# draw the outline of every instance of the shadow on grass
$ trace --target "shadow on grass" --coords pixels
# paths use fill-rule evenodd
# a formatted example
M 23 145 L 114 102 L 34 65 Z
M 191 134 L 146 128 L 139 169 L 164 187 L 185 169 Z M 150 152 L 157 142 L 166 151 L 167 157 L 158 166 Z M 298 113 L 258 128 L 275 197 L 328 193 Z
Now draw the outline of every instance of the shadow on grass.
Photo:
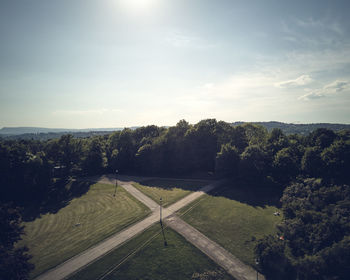
M 239 178 L 229 179 L 226 183 L 210 192 L 209 194 L 215 196 L 221 196 L 233 200 L 248 204 L 255 207 L 258 206 L 263 207 L 266 205 L 280 207 L 280 199 L 283 193 L 283 187 L 268 177 L 264 178 L 259 178 L 252 176 L 242 176 Z M 142 177 L 123 175 L 119 179 L 129 181 L 134 181 L 140 184 L 152 187 L 162 188 L 166 190 L 170 190 L 174 188 L 179 188 L 185 190 L 195 191 L 204 186 L 213 182 L 213 176 L 209 180 L 204 176 L 201 180 L 198 176 L 194 179 L 181 178 Z
M 146 186 L 153 187 L 162 188 L 168 190 L 170 190 L 174 188 L 181 188 L 179 189 L 194 191 L 210 183 L 210 182 L 205 180 L 201 181 L 200 180 L 176 179 L 164 179 L 158 178 L 160 179 L 150 179 L 140 180 L 139 183 Z
M 214 196 L 218 196 L 225 197 L 229 199 L 234 200 L 256 207 L 258 206 L 263 207 L 267 205 L 272 206 L 281 207 L 280 201 L 283 191 L 282 187 L 269 180 L 240 179 L 231 179 L 226 183 L 210 192 L 209 194 Z
M 32 200 L 28 205 L 23 205 L 22 219 L 26 222 L 34 220 L 41 215 L 49 213 L 57 213 L 60 209 L 64 207 L 74 198 L 80 197 L 88 191 L 90 187 L 93 183 L 84 181 L 77 181 L 73 180 L 61 179 L 54 183 L 49 189 L 48 194 L 43 197 L 47 198 L 44 200 L 38 201 L 34 204 Z
M 263 207 L 266 205 L 280 207 L 280 201 L 283 191 L 283 187 L 269 178 L 260 178 L 244 176 L 233 179 L 229 179 L 226 183 L 210 192 L 209 194 L 215 196 L 221 196 L 233 200 L 248 204 L 255 207 L 258 206 Z M 162 188 L 166 190 L 170 190 L 174 188 L 179 188 L 185 190 L 195 191 L 204 186 L 213 182 L 213 181 L 206 178 L 193 180 L 189 179 L 165 178 L 141 178 L 133 177 L 132 180 L 146 186 Z
M 263 207 L 266 205 L 280 207 L 280 199 L 283 193 L 283 187 L 268 177 L 264 178 L 259 178 L 252 176 L 242 176 L 239 178 L 229 179 L 226 183 L 210 192 L 209 194 L 215 196 L 221 196 L 229 199 L 238 201 L 255 207 L 258 206 Z M 207 177 L 186 178 L 141 177 L 134 175 L 118 175 L 118 179 L 124 181 L 133 181 L 145 186 L 161 188 L 165 190 L 170 190 L 174 188 L 179 188 L 185 190 L 195 191 L 206 185 L 216 182 L 212 176 L 209 180 Z M 103 175 L 99 177 L 95 177 L 94 180 L 102 179 Z

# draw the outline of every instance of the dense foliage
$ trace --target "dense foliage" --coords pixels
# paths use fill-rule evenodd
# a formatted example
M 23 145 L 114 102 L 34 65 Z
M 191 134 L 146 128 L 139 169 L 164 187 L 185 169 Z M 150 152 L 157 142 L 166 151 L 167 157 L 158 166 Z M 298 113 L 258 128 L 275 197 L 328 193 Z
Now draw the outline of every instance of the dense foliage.
M 20 215 L 17 209 L 11 208 L 10 205 L 0 205 L 0 279 L 24 280 L 29 278 L 28 276 L 31 269 L 33 269 L 33 265 L 27 261 L 31 258 L 26 252 L 29 250 L 25 247 L 17 248 L 14 246 L 17 241 L 20 240 L 20 236 L 23 232 L 23 226 L 20 225 L 21 220 Z
M 3 174 L 0 178 L 0 199 L 4 202 L 10 201 L 19 206 L 25 206 L 27 202 L 38 204 L 57 193 L 57 181 L 73 176 L 91 175 L 118 170 L 124 173 L 134 173 L 148 175 L 165 175 L 216 174 L 216 176 L 237 176 L 249 178 L 253 180 L 270 180 L 283 188 L 292 180 L 299 176 L 322 178 L 335 184 L 349 183 L 350 149 L 350 131 L 333 132 L 327 129 L 318 129 L 307 136 L 293 135 L 285 135 L 279 128 L 268 132 L 264 127 L 248 123 L 238 126 L 213 119 L 208 119 L 192 125 L 182 119 L 176 126 L 165 128 L 152 125 L 135 129 L 126 129 L 106 135 L 87 138 L 76 138 L 68 134 L 56 139 L 42 141 L 30 140 L 0 140 L 0 167 Z
M 65 188 L 63 182 L 69 177 L 100 174 L 104 172 L 113 172 L 117 169 L 122 173 L 151 175 L 184 176 L 196 174 L 210 176 L 240 177 L 251 182 L 266 182 L 280 189 L 286 188 L 281 202 L 285 213 L 285 222 L 279 226 L 283 242 L 275 237 L 268 237 L 260 242 L 257 248 L 257 254 L 261 261 L 261 269 L 268 275 L 286 274 L 303 279 L 315 279 L 312 270 L 321 273 L 327 278 L 341 279 L 344 271 L 338 268 L 335 274 L 326 266 L 332 263 L 329 258 L 335 259 L 340 258 L 332 267 L 339 267 L 349 254 L 348 218 L 350 166 L 350 131 L 346 130 L 337 132 L 324 128 L 320 128 L 305 136 L 295 134 L 285 135 L 280 128 L 269 131 L 262 126 L 248 123 L 237 126 L 213 119 L 207 119 L 192 125 L 182 119 L 176 126 L 166 128 L 152 125 L 135 129 L 126 129 L 103 135 L 98 135 L 87 138 L 77 138 L 70 135 L 64 135 L 59 138 L 42 141 L 32 140 L 0 140 L 0 167 L 4 174 L 0 178 L 0 201 L 5 202 L 12 202 L 17 206 L 21 206 L 25 215 L 30 203 L 43 211 L 55 200 L 63 200 Z
M 269 278 L 274 279 L 348 279 L 350 271 L 350 187 L 346 185 L 334 185 L 324 182 L 320 179 L 309 178 L 293 183 L 286 188 L 281 199 L 285 218 L 284 222 L 279 226 L 279 238 L 269 236 L 260 241 L 256 249 L 257 254 L 260 258 L 262 268 Z

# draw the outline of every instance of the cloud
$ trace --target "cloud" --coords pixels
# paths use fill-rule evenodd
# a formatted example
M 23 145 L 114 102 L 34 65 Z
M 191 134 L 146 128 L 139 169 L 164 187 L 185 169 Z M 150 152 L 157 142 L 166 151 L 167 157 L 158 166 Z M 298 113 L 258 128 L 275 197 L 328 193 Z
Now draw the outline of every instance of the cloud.
M 275 84 L 276 87 L 285 88 L 293 88 L 301 86 L 303 86 L 312 82 L 313 81 L 311 77 L 308 75 L 302 75 L 297 78 L 292 80 L 283 81 Z
M 325 96 L 320 93 L 316 92 L 310 92 L 306 94 L 299 97 L 298 99 L 301 100 L 308 100 L 317 99 L 325 97 Z
M 174 32 L 169 32 L 165 37 L 166 44 L 167 43 L 178 48 L 189 48 L 204 49 L 213 47 L 216 45 L 206 42 L 198 37 L 189 35 L 182 32 L 176 31 L 172 31 Z
M 194 95 L 198 97 L 203 100 L 231 100 L 248 99 L 253 96 L 260 95 L 266 92 L 265 90 L 270 89 L 273 85 L 274 81 L 273 77 L 264 74 L 251 72 L 249 73 L 243 73 L 229 76 L 222 80 L 215 83 L 206 83 L 198 87 L 193 91 Z
M 302 19 L 300 18 L 295 18 L 294 20 L 298 26 L 305 27 L 323 27 L 324 25 L 324 24 L 321 20 L 317 20 L 313 18 Z
M 297 25 L 303 28 L 317 28 L 323 31 L 327 30 L 337 35 L 343 35 L 344 31 L 342 27 L 339 22 L 334 20 L 333 18 L 331 19 L 324 19 L 320 20 L 320 19 L 309 18 L 305 19 L 295 18 L 294 21 Z
M 280 30 L 282 34 L 281 38 L 287 42 L 295 50 L 309 50 L 313 52 L 317 51 L 322 52 L 326 50 L 339 52 L 343 49 L 348 49 L 349 40 L 345 30 L 340 22 L 332 18 L 324 18 L 319 19 L 311 18 L 291 18 L 282 20 Z
M 335 80 L 335 81 L 322 87 L 322 88 L 311 91 L 310 91 L 306 94 L 299 97 L 298 99 L 301 100 L 307 100 L 318 99 L 334 95 L 345 90 L 349 88 L 349 82 L 347 81 Z
M 350 82 L 337 80 L 329 84 L 324 87 L 325 90 L 331 93 L 335 93 L 340 92 L 344 90 L 348 87 L 349 83 Z

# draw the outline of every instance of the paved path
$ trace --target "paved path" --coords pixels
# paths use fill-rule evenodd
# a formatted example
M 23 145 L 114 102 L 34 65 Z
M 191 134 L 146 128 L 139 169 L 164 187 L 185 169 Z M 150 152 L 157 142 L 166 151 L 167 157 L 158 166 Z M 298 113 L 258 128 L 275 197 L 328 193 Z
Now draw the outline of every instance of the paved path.
M 81 269 L 132 238 L 146 229 L 155 223 L 159 221 L 159 206 L 153 201 L 135 188 L 128 182 L 120 182 L 123 188 L 142 201 L 144 201 L 146 205 L 152 209 L 152 214 L 143 220 L 115 234 L 107 239 L 79 254 L 75 256 L 63 263 L 40 275 L 35 279 L 40 280 L 60 280 Z M 218 184 L 216 183 L 204 187 L 198 191 L 193 193 L 167 208 L 163 209 L 162 214 L 163 218 L 166 218 L 186 205 L 195 200 L 209 190 L 213 189 Z M 115 184 L 115 179 L 111 178 L 102 178 L 99 182 Z
M 208 238 L 203 234 L 185 222 L 175 215 L 172 215 L 163 221 L 168 225 L 174 230 L 183 236 L 187 240 L 209 257 L 216 263 L 222 267 L 230 274 L 236 279 L 241 280 L 257 280 L 257 272 L 251 267 L 246 265 L 239 260 L 226 250 L 216 243 Z M 264 276 L 259 273 L 258 279 L 265 280 Z
M 37 279 L 44 280 L 58 280 L 63 279 L 69 275 L 81 269 L 87 265 L 101 257 L 107 253 L 143 231 L 159 220 L 159 213 L 154 213 L 143 220 L 112 236 L 98 244 L 88 249 L 80 254 L 73 257 L 65 262 L 50 270 L 40 275 Z
M 126 183 L 118 181 L 122 184 L 120 184 L 124 189 L 141 202 L 153 211 L 153 212 L 157 210 L 159 211 L 159 206 L 157 203 L 147 196 L 131 185 L 131 183 Z

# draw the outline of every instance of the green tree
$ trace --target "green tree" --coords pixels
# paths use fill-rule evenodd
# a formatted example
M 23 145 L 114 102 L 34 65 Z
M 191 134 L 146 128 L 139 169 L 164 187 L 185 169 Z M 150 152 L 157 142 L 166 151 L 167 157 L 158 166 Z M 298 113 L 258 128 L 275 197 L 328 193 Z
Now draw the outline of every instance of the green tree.
M 331 145 L 333 142 L 337 137 L 337 136 L 334 131 L 324 128 L 319 128 L 317 129 L 308 135 L 307 140 L 309 145 L 312 146 L 317 146 L 323 149 Z
M 350 166 L 350 140 L 347 141 L 339 140 L 333 143 L 328 147 L 322 151 L 321 156 L 323 163 L 326 168 L 326 174 L 327 178 L 330 178 L 336 181 L 343 182 L 349 182 L 350 178 L 350 172 L 349 174 Z
M 83 162 L 83 166 L 85 171 L 90 175 L 94 174 L 98 174 L 102 171 L 104 167 L 103 148 L 101 142 L 99 138 L 93 138 L 88 145 L 87 152 L 87 154 Z
M 117 149 L 113 149 L 110 153 L 107 153 L 108 168 L 113 171 L 114 171 L 118 169 L 118 155 L 119 153 Z
M 180 120 L 175 126 L 168 128 L 166 132 L 163 137 L 163 159 L 166 164 L 167 168 L 167 172 L 171 174 L 186 174 L 190 172 L 191 166 L 191 160 L 190 156 L 191 152 L 189 146 L 189 144 L 185 136 L 192 126 L 184 120 Z
M 10 208 L 9 205 L 0 204 L 0 279 L 18 280 L 22 280 L 29 279 L 29 272 L 34 268 L 33 264 L 29 263 L 31 256 L 27 253 L 28 249 L 25 247 L 14 247 L 15 243 L 20 240 L 20 235 L 23 234 L 23 226 L 21 226 L 21 220 L 19 212 L 17 209 Z
M 240 156 L 241 158 L 241 163 L 240 170 L 243 174 L 254 177 L 259 177 L 263 176 L 268 167 L 267 160 L 268 159 L 267 154 L 260 146 L 256 145 L 249 145 Z
M 274 157 L 276 153 L 280 150 L 289 146 L 289 141 L 287 137 L 284 134 L 281 129 L 275 128 L 274 128 L 269 135 L 267 141 L 267 148 L 269 152 Z
M 295 271 L 296 279 L 303 279 L 307 280 L 318 279 L 348 279 L 350 268 L 346 264 L 350 262 L 350 189 L 349 185 L 333 185 L 320 179 L 310 178 L 305 179 L 301 179 L 293 183 L 285 189 L 281 200 L 284 217 L 284 221 L 278 227 L 280 239 L 272 236 L 259 241 L 256 250 L 257 256 L 261 260 L 263 272 L 267 274 L 280 273 L 280 279 L 284 279 L 293 273 L 287 271 Z M 284 269 L 284 265 L 281 265 L 282 271 L 275 267 L 277 262 L 278 265 L 281 260 L 293 269 Z M 274 256 L 279 256 L 277 261 Z
M 67 134 L 61 136 L 58 140 L 56 139 L 52 140 L 48 142 L 45 150 L 48 157 L 55 165 L 59 165 L 60 167 L 64 168 L 65 172 L 65 176 L 71 174 L 72 168 L 80 165 L 81 163 L 83 153 L 82 148 L 82 141 L 74 138 L 71 134 Z
M 290 259 L 286 255 L 286 245 L 284 241 L 279 239 L 274 236 L 269 235 L 260 240 L 259 241 L 255 248 L 255 253 L 259 262 L 259 266 L 263 272 L 267 279 L 277 280 L 282 279 L 290 280 L 295 279 L 295 270 L 292 265 Z
M 148 174 L 152 173 L 152 171 L 154 172 L 153 168 L 152 167 L 153 162 L 152 157 L 153 152 L 152 149 L 152 145 L 150 144 L 145 144 L 139 148 L 136 154 L 136 165 L 138 169 L 141 173 Z
M 228 143 L 221 146 L 221 149 L 219 153 L 217 153 L 216 160 L 216 173 L 220 175 L 227 176 L 233 176 L 238 175 L 238 169 L 239 165 L 240 157 L 238 149 L 230 144 L 229 145 Z
M 293 147 L 287 147 L 289 148 L 284 148 L 278 151 L 275 156 L 273 163 L 274 171 L 274 177 L 279 181 L 284 183 L 288 182 L 298 174 L 299 170 L 299 165 L 300 160 Z
M 244 127 L 240 125 L 240 126 L 235 127 L 231 137 L 231 142 L 230 140 L 231 145 L 237 147 L 240 153 L 242 153 L 247 146 L 249 145 L 249 141 L 247 137 L 246 132 Z
M 249 145 L 252 145 L 265 146 L 267 141 L 268 133 L 266 128 L 260 125 L 252 124 L 253 123 L 248 123 L 241 126 L 244 128 L 246 137 L 247 140 Z
M 187 157 L 192 166 L 192 171 L 201 171 L 203 172 L 214 171 L 215 165 L 215 158 L 219 148 L 217 144 L 217 138 L 216 129 L 217 123 L 215 119 L 207 119 L 201 121 L 188 130 L 185 136 L 186 138 L 186 143 L 185 141 Z
M 316 146 L 317 147 L 310 147 L 306 148 L 303 156 L 301 162 L 301 168 L 304 173 L 309 176 L 314 177 L 321 177 L 324 173 L 324 165 L 322 160 L 321 157 L 320 149 Z
M 128 171 L 133 170 L 135 162 L 135 157 L 137 150 L 137 144 L 133 136 L 133 131 L 130 129 L 125 128 L 122 132 L 121 132 L 118 140 L 118 144 L 117 148 L 119 153 L 118 154 L 118 170 L 124 171 Z

